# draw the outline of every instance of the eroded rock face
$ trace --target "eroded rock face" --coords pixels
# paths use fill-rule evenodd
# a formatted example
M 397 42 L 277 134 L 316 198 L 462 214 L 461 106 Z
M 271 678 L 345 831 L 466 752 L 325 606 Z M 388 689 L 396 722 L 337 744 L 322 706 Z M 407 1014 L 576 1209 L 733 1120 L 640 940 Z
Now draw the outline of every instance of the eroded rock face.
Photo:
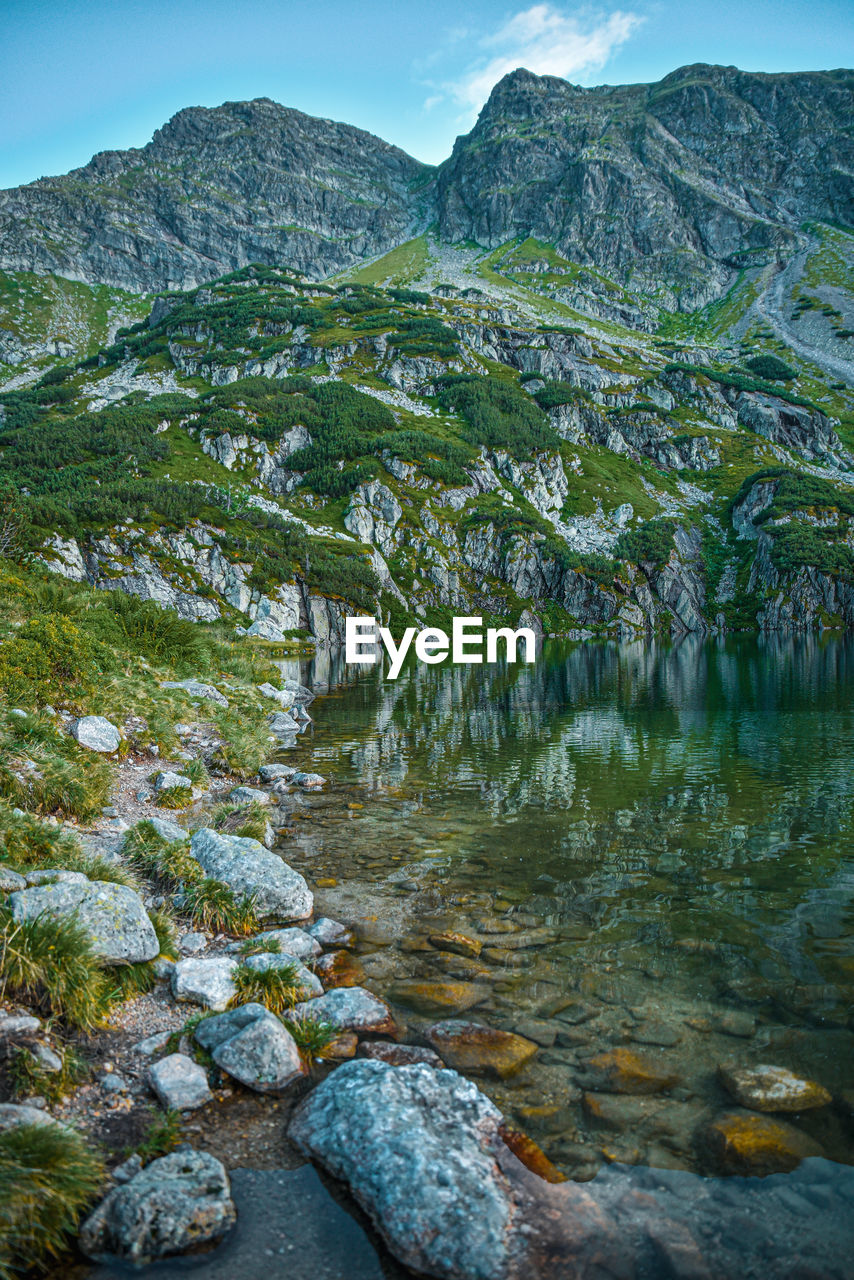
M 223 1165 L 208 1153 L 189 1150 L 179 1150 L 149 1164 L 128 1182 L 113 1189 L 83 1225 L 80 1235 L 80 1247 L 87 1257 L 105 1262 L 115 1258 L 141 1265 L 220 1239 L 236 1222 L 236 1213 L 231 1196 L 229 1180 Z
M 107 882 L 91 881 L 82 876 L 73 880 L 60 880 L 13 893 L 9 900 L 15 921 L 32 920 L 42 916 L 53 920 L 74 922 L 85 932 L 94 951 L 110 963 L 135 963 L 154 959 L 160 951 L 156 933 L 139 895 L 128 887 Z
M 197 860 L 207 875 L 225 883 L 236 893 L 255 896 L 255 910 L 260 917 L 287 920 L 307 919 L 312 913 L 313 897 L 303 877 L 259 842 L 250 838 L 224 835 L 204 827 L 193 835 L 190 847 L 191 856 Z

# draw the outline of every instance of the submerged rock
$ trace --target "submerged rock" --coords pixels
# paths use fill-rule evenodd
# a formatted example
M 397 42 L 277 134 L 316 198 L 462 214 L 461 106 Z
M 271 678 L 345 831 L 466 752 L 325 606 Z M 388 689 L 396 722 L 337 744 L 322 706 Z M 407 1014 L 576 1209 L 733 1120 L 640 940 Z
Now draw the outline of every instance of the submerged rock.
M 316 971 L 326 985 L 330 988 L 359 986 L 365 979 L 365 969 L 358 959 L 345 950 L 326 953 L 316 963 Z
M 213 1099 L 204 1068 L 183 1053 L 173 1053 L 154 1064 L 149 1071 L 148 1080 L 161 1103 L 166 1109 L 183 1110 L 196 1109 Z
M 82 877 L 74 880 L 62 879 L 13 893 L 9 900 L 15 921 L 33 920 L 41 916 L 56 921 L 73 922 L 84 931 L 95 953 L 111 963 L 135 963 L 153 960 L 159 953 L 160 948 L 156 933 L 139 894 L 129 887 L 108 882 L 92 881 Z
M 429 1015 L 464 1011 L 481 1003 L 489 997 L 489 988 L 462 981 L 452 982 L 443 982 L 415 979 L 403 979 L 394 983 L 390 993 L 393 1000 L 423 1014 Z
M 440 950 L 471 958 L 478 958 L 482 948 L 482 942 L 460 933 L 450 931 L 444 933 L 428 935 L 430 943 Z
M 716 1172 L 729 1175 L 763 1176 L 793 1170 L 803 1159 L 823 1154 L 820 1146 L 800 1130 L 786 1123 L 763 1116 L 732 1113 L 721 1117 L 702 1130 L 698 1136 L 698 1148 L 708 1156 Z
M 296 1147 L 344 1183 L 374 1223 L 395 1257 L 418 1273 L 444 1280 L 528 1280 L 575 1276 L 627 1276 L 629 1272 L 616 1255 L 613 1225 L 581 1184 L 550 1185 L 528 1169 L 502 1138 L 502 1114 L 472 1083 L 455 1073 L 421 1064 L 397 1067 L 381 1061 L 358 1059 L 340 1066 L 298 1107 L 289 1134 Z
M 831 1094 L 819 1084 L 796 1076 L 785 1068 L 762 1064 L 752 1068 L 742 1068 L 731 1066 L 720 1066 L 719 1076 L 726 1089 L 742 1106 L 762 1112 L 798 1112 L 826 1106 L 832 1101 Z
M 442 1068 L 444 1064 L 436 1052 L 426 1047 L 391 1043 L 387 1041 L 363 1041 L 358 1048 L 358 1057 L 382 1061 L 394 1066 L 407 1066 L 420 1063 L 436 1068 Z
M 220 1239 L 236 1222 L 236 1213 L 231 1196 L 229 1180 L 223 1165 L 207 1152 L 180 1150 L 162 1158 L 154 1160 L 127 1182 L 113 1189 L 81 1227 L 79 1244 L 86 1257 L 105 1262 L 117 1257 L 138 1266 Z
M 303 919 L 312 915 L 313 897 L 303 877 L 255 839 L 221 834 L 211 829 L 203 828 L 193 834 L 189 851 L 202 867 L 206 874 L 228 885 L 235 893 L 254 896 L 256 913 L 262 918 Z
M 427 1040 L 448 1066 L 466 1073 L 506 1078 L 514 1074 L 535 1057 L 538 1051 L 538 1045 L 519 1035 L 471 1022 L 449 1020 L 432 1025 L 424 1034 Z
M 669 1089 L 679 1081 L 679 1074 L 659 1065 L 658 1060 L 622 1047 L 598 1053 L 585 1061 L 579 1072 L 579 1082 L 587 1088 L 609 1092 L 632 1094 L 653 1094 Z
M 291 1034 L 278 1018 L 260 1004 L 249 1003 L 221 1015 L 206 1019 L 198 1025 L 194 1033 L 197 1043 L 210 1053 L 217 1065 L 242 1084 L 258 1092 L 269 1094 L 281 1094 L 297 1079 L 306 1074 L 298 1048 Z
M 351 944 L 353 940 L 353 932 L 344 925 L 327 917 L 319 917 L 313 924 L 308 927 L 307 932 L 322 946 L 346 946 Z
M 71 728 L 71 734 L 80 745 L 94 751 L 104 754 L 111 754 L 118 750 L 121 743 L 121 735 L 119 729 L 103 716 L 83 716 L 75 721 Z

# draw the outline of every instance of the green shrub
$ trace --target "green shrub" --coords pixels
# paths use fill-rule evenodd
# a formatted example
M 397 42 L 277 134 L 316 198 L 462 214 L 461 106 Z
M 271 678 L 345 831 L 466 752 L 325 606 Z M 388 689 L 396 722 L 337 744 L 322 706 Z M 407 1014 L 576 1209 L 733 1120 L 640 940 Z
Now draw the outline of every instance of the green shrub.
M 524 459 L 533 448 L 555 448 L 560 441 L 542 411 L 517 385 L 491 375 L 453 375 L 440 380 L 438 400 L 446 410 L 458 412 L 465 421 L 464 434 L 471 443 L 492 448 L 505 448 L 515 456 Z
M 749 359 L 744 362 L 746 368 L 757 377 L 769 381 L 788 381 L 797 377 L 797 371 L 785 361 L 773 354 L 761 354 Z
M 678 522 L 671 518 L 658 518 L 644 522 L 635 529 L 622 532 L 615 546 L 614 553 L 618 558 L 635 563 L 647 563 L 659 568 L 666 564 L 674 547 L 674 537 Z
M 92 692 L 96 678 L 95 645 L 76 623 L 63 616 L 34 618 L 26 622 L 0 646 L 0 691 L 9 702 L 40 706 L 50 703 L 63 704 Z
M 0 1133 L 0 1280 L 13 1280 L 13 1276 L 61 1258 L 82 1216 L 96 1197 L 104 1175 L 103 1166 L 90 1141 L 60 1125 L 23 1125 Z
M 193 802 L 193 790 L 191 786 L 180 785 L 162 790 L 158 793 L 155 801 L 156 807 L 172 810 L 184 809 Z

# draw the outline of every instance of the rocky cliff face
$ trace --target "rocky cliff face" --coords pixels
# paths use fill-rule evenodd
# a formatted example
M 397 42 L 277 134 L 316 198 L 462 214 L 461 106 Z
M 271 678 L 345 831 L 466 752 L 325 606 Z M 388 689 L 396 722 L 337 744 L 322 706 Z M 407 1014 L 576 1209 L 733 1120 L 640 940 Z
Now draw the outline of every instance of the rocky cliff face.
M 806 217 L 831 218 L 850 226 L 854 217 L 854 197 L 850 177 L 854 151 L 849 127 L 854 109 L 854 75 L 847 71 L 785 76 L 755 75 L 723 67 L 695 66 L 680 69 L 657 84 L 583 89 L 556 78 L 515 71 L 496 86 L 471 134 L 458 139 L 451 158 L 442 168 L 439 185 L 440 231 L 448 240 L 471 239 L 495 247 L 516 236 L 533 236 L 554 245 L 564 256 L 597 266 L 647 292 L 659 293 L 664 280 L 680 304 L 697 306 L 720 290 L 730 267 L 767 261 L 793 245 L 793 232 Z
M 251 262 L 281 263 L 318 278 L 409 238 L 424 221 L 421 199 L 413 187 L 431 171 L 398 149 L 356 128 L 306 116 L 265 99 L 213 108 L 190 108 L 177 113 L 142 150 L 100 152 L 88 165 L 64 177 L 46 178 L 0 195 L 0 268 L 46 272 L 143 291 L 189 287 Z
M 345 125 L 309 117 L 264 99 L 181 111 L 141 150 L 101 153 L 82 169 L 0 194 L 0 268 L 46 272 L 143 291 L 189 287 L 251 262 L 283 264 L 317 279 L 390 249 L 437 222 L 443 239 L 496 247 L 517 237 L 537 237 L 573 261 L 591 265 L 669 307 L 694 307 L 719 294 L 737 267 L 766 263 L 794 248 L 796 229 L 806 217 L 854 225 L 852 114 L 854 110 L 854 73 L 843 71 L 788 75 L 747 74 L 732 68 L 697 66 L 680 69 L 656 84 L 585 89 L 520 70 L 498 83 L 471 133 L 459 139 L 439 174 L 371 135 Z M 621 302 L 627 317 L 636 315 L 630 297 Z

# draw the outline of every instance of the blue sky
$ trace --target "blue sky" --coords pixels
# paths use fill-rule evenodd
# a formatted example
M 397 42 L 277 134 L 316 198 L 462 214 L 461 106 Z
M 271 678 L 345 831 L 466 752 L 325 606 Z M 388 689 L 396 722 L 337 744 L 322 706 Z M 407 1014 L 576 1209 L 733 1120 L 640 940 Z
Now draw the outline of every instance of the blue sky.
M 569 5 L 561 3 L 492 3 L 487 0 L 395 0 L 153 0 L 0 0 L 0 189 L 84 164 L 95 151 L 144 145 L 155 129 L 182 107 L 265 96 L 310 113 L 345 120 L 378 134 L 423 160 L 435 163 L 447 155 L 456 135 L 469 129 L 493 82 L 517 65 L 584 84 L 654 81 L 679 65 L 698 61 L 734 64 L 750 70 L 783 71 L 851 66 L 854 59 L 854 3 L 841 0 L 624 0 L 618 5 Z

